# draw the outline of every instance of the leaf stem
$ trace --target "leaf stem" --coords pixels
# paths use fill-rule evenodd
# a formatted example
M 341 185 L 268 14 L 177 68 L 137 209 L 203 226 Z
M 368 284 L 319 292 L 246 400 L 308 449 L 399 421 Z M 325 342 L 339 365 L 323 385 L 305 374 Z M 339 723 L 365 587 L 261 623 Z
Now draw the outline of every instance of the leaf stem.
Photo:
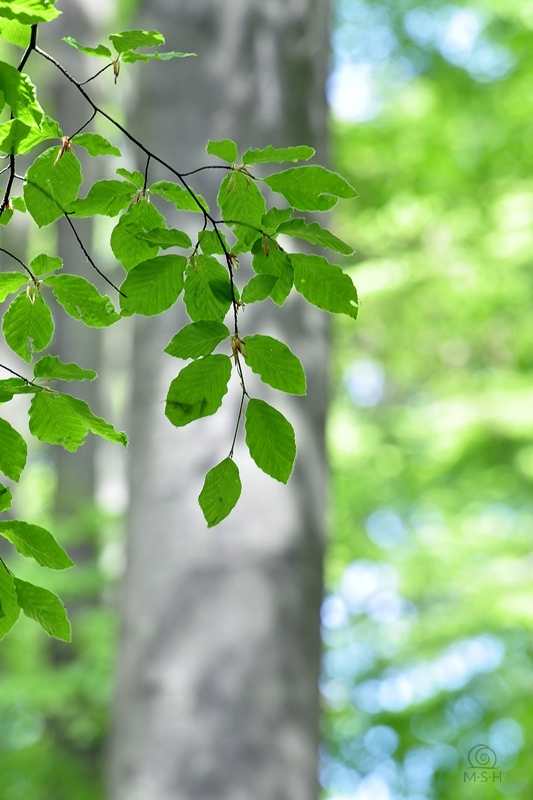
M 0 247 L 0 252 L 2 252 L 9 256 L 20 264 L 29 275 L 35 285 L 37 282 L 36 277 L 26 265 L 22 260 L 9 251 L 5 249 Z
M 96 265 L 84 245 L 68 213 L 66 211 L 64 215 L 80 247 L 86 258 L 95 271 L 114 289 L 122 296 L 127 297 Z

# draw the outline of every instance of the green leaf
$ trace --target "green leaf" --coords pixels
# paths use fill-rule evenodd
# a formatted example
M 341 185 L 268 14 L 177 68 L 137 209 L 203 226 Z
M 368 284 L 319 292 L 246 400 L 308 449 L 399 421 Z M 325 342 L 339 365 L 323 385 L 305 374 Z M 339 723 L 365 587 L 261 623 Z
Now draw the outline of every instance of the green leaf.
M 0 380 L 0 403 L 10 402 L 14 395 L 21 394 L 35 393 L 38 390 L 24 380 L 17 378 L 13 378 L 5 380 Z
M 5 40 L 23 49 L 27 48 L 29 44 L 31 35 L 31 26 L 22 24 L 14 20 L 3 18 L 0 21 L 0 37 Z
M 17 620 L 20 614 L 20 608 L 18 602 L 13 575 L 8 573 L 4 565 L 0 563 L 0 606 L 1 610 L 0 619 L 0 638 L 3 638 L 13 626 Z
M 120 317 L 115 310 L 110 298 L 106 295 L 101 295 L 91 283 L 82 277 L 73 275 L 54 275 L 44 279 L 43 283 L 51 288 L 58 302 L 70 316 L 85 323 L 88 327 L 107 327 L 118 321 Z
M 238 157 L 238 148 L 236 143 L 230 139 L 225 139 L 218 141 L 209 140 L 206 147 L 206 153 L 217 157 L 231 164 L 237 161 Z
M 34 378 L 41 378 L 56 379 L 66 381 L 77 380 L 81 381 L 86 380 L 94 380 L 97 376 L 96 371 L 83 369 L 74 363 L 62 363 L 57 356 L 44 356 L 34 365 Z
M 240 496 L 242 487 L 240 479 L 238 467 L 231 458 L 226 458 L 207 473 L 202 491 L 199 496 L 199 503 L 209 527 L 215 526 L 228 516 L 235 506 Z
M 122 210 L 128 207 L 136 191 L 130 182 L 113 180 L 102 180 L 95 183 L 90 189 L 86 198 L 79 199 L 72 203 L 69 210 L 76 217 L 88 217 L 96 214 L 114 217 Z
M 69 209 L 76 197 L 82 182 L 82 176 L 80 163 L 74 154 L 66 150 L 56 163 L 60 151 L 60 147 L 53 147 L 48 149 L 36 159 L 25 175 L 24 197 L 29 212 L 39 227 L 46 226 L 60 217 Z
M 100 135 L 95 133 L 83 133 L 75 135 L 72 140 L 72 144 L 84 147 L 86 149 L 90 156 L 95 157 L 101 155 L 106 155 L 121 156 L 121 153 L 119 149 L 111 144 L 107 139 Z
M 232 303 L 231 288 L 227 270 L 212 256 L 200 255 L 194 259 L 186 269 L 184 300 L 187 311 L 193 321 L 212 320 L 223 320 Z
M 120 175 L 128 180 L 141 190 L 144 184 L 144 179 L 142 174 L 138 170 L 130 171 L 126 169 L 121 167 L 116 169 L 116 174 Z
M 230 338 L 230 331 L 224 324 L 218 321 L 198 321 L 187 325 L 174 336 L 164 351 L 172 356 L 184 359 L 193 358 L 210 355 L 217 346 L 225 339 Z
M 129 50 L 134 50 L 140 47 L 151 47 L 163 45 L 165 40 L 162 34 L 156 31 L 132 30 L 114 34 L 112 34 L 108 37 L 119 54 Z
M 171 383 L 167 396 L 165 413 L 170 422 L 177 427 L 183 426 L 199 418 L 214 414 L 222 404 L 222 400 L 228 389 L 227 385 L 231 375 L 231 362 L 230 357 L 223 355 L 210 355 L 194 361 L 185 367 Z
M 63 133 L 57 122 L 49 117 L 45 116 L 40 127 L 30 127 L 19 119 L 12 119 L 0 125 L 0 151 L 12 154 L 24 154 L 28 152 L 36 145 L 47 140 L 61 138 Z
M 9 206 L 5 208 L 0 217 L 0 226 L 7 226 L 10 220 L 12 219 L 13 215 L 13 211 Z
M 14 209 L 24 213 L 26 212 L 26 205 L 23 197 L 17 196 L 19 197 L 11 197 L 11 203 Z
M 262 400 L 256 399 L 251 399 L 248 404 L 245 423 L 246 443 L 253 459 L 259 468 L 272 477 L 283 483 L 287 483 L 292 471 L 296 455 L 295 435 L 292 425 L 280 412 Z
M 271 163 L 294 162 L 302 160 L 307 161 L 315 154 L 314 148 L 305 145 L 285 148 L 276 148 L 269 146 L 263 149 L 250 149 L 245 152 L 242 161 L 243 165 L 250 165 L 260 163 Z
M 110 49 L 100 43 L 96 48 L 83 46 L 76 41 L 72 36 L 62 37 L 61 40 L 73 47 L 80 52 L 91 56 L 95 56 L 110 59 L 113 57 Z
M 31 127 L 40 126 L 44 113 L 36 98 L 36 90 L 28 76 L 20 72 L 14 67 L 4 61 L 0 61 L 0 90 L 3 96 L 3 100 L 11 109 L 12 115 Z M 0 4 L 0 17 L 1 13 L 1 2 Z
M 0 512 L 6 511 L 11 507 L 12 501 L 12 497 L 11 490 L 7 487 L 0 483 Z
M 251 304 L 258 301 L 263 301 L 270 295 L 278 280 L 277 276 L 269 274 L 261 274 L 251 279 L 247 285 L 243 288 L 242 295 L 242 302 L 246 304 Z
M 2 327 L 6 342 L 13 351 L 28 363 L 31 361 L 32 352 L 44 349 L 51 341 L 54 329 L 53 319 L 49 308 L 44 302 L 39 294 L 35 294 L 31 300 L 26 293 L 22 293 L 12 301 L 3 318 Z
M 0 302 L 4 302 L 9 295 L 17 291 L 22 286 L 28 282 L 28 277 L 22 273 L 16 272 L 6 272 L 4 273 L 0 273 Z
M 243 340 L 245 361 L 254 373 L 258 374 L 262 381 L 276 389 L 295 395 L 306 395 L 306 382 L 304 370 L 299 360 L 285 344 L 269 336 L 257 334 L 252 336 L 248 336 Z
M 52 7 L 55 0 L 0 0 L 0 17 L 16 20 L 20 23 L 26 25 L 31 25 L 43 22 L 49 22 L 58 17 L 62 12 L 56 10 Z
M 66 394 L 47 392 L 39 392 L 32 400 L 29 413 L 30 420 L 29 427 L 32 434 L 40 441 L 63 446 L 67 450 L 75 452 L 82 443 L 89 431 L 109 441 L 127 445 L 127 439 L 124 433 L 116 431 L 109 423 L 93 414 L 88 405 L 83 401 Z
M 293 286 L 293 268 L 289 257 L 279 246 L 274 240 L 265 237 L 255 242 L 252 250 L 252 267 L 256 273 L 261 275 L 265 274 L 272 275 L 278 278 L 277 282 L 271 291 L 270 295 L 273 301 L 281 306 L 287 298 Z
M 255 182 L 242 172 L 234 170 L 223 179 L 218 194 L 217 201 L 222 212 L 222 216 L 227 225 L 233 229 L 236 237 L 245 243 L 249 244 L 257 238 L 262 226 L 262 218 L 266 211 L 265 201 Z
M 179 210 L 203 213 L 202 209 L 208 212 L 209 208 L 204 198 L 200 194 L 194 193 L 202 207 L 201 208 L 193 197 L 190 192 L 186 190 L 174 183 L 166 181 L 161 181 L 154 184 L 150 187 L 150 193 L 159 195 L 172 204 Z
M 61 258 L 57 256 L 51 256 L 44 254 L 40 254 L 33 258 L 29 265 L 30 269 L 35 276 L 40 276 L 49 272 L 56 271 L 62 269 L 63 263 Z
M 304 211 L 326 211 L 335 206 L 339 198 L 350 199 L 358 196 L 352 186 L 338 174 L 330 171 L 321 166 L 313 165 L 292 168 L 273 174 L 263 180 L 274 192 L 281 193 L 292 207 Z
M 121 287 L 121 291 L 126 295 L 119 298 L 122 316 L 130 316 L 135 313 L 147 316 L 157 315 L 170 308 L 177 300 L 183 288 L 184 282 L 183 273 L 188 262 L 184 256 L 164 255 L 143 262 L 132 268 Z
M 322 228 L 317 222 L 308 223 L 302 218 L 297 217 L 279 225 L 277 233 L 299 238 L 320 246 L 326 248 L 333 250 L 347 256 L 353 254 L 353 248 L 326 229 Z
M 274 233 L 280 224 L 290 219 L 293 213 L 293 208 L 278 209 L 273 207 L 262 217 L 262 223 L 265 230 L 270 233 Z
M 27 446 L 23 437 L 5 420 L 0 418 L 0 470 L 10 479 L 18 482 L 27 460 Z
M 213 229 L 209 231 L 200 231 L 198 235 L 198 239 L 203 253 L 206 255 L 225 255 L 225 253 L 218 235 Z M 231 252 L 231 248 L 229 245 L 223 232 L 218 231 L 227 252 Z
M 159 247 L 163 249 L 167 249 L 171 247 L 178 247 L 186 249 L 192 247 L 192 242 L 189 236 L 183 231 L 176 229 L 169 229 L 157 227 L 147 232 L 141 231 L 135 233 L 135 236 L 151 245 Z
M 358 300 L 356 290 L 350 277 L 343 272 L 341 268 L 330 264 L 323 257 L 312 255 L 295 254 L 290 257 L 294 268 L 295 289 L 304 296 L 308 302 L 323 310 L 335 313 L 343 313 L 355 319 L 358 313 Z
M 71 642 L 71 627 L 64 607 L 58 596 L 48 590 L 24 581 L 14 578 L 18 602 L 25 615 L 39 623 L 44 630 L 51 636 L 67 642 Z
M 23 521 L 9 520 L 0 522 L 0 534 L 14 545 L 20 554 L 26 557 L 34 559 L 39 565 L 59 570 L 71 567 L 73 563 L 65 551 L 57 542 L 50 532 L 40 526 L 29 524 Z
M 167 61 L 176 58 L 181 58 L 195 56 L 197 55 L 194 53 L 189 53 L 173 51 L 151 53 L 147 54 L 130 51 L 127 51 L 122 54 L 122 61 L 126 63 L 134 63 L 138 61 L 147 62 L 151 60 L 160 60 Z
M 86 402 L 68 395 L 64 395 L 71 407 L 85 423 L 89 431 L 108 441 L 120 444 L 124 447 L 127 447 L 128 441 L 126 434 L 123 432 L 116 431 L 112 425 L 93 413 Z
M 120 261 L 126 271 L 140 263 L 156 256 L 159 248 L 139 239 L 138 234 L 143 231 L 149 231 L 158 227 L 163 227 L 164 218 L 157 210 L 154 205 L 143 199 L 134 204 L 131 209 L 123 214 L 112 232 L 110 241 L 113 252 L 118 261 Z

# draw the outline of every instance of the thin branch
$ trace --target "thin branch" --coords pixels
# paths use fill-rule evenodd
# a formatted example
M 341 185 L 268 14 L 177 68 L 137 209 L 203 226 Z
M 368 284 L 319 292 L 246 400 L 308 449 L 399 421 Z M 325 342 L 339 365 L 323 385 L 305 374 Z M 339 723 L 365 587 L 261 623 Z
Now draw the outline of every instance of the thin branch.
M 87 122 L 83 125 L 73 134 L 68 138 L 71 140 L 77 135 L 82 132 L 85 127 L 90 124 L 95 117 L 98 111 L 94 110 L 93 109 L 93 113 Z
M 122 296 L 127 297 L 96 265 L 84 245 L 77 231 L 68 214 L 64 212 L 64 216 L 72 230 L 76 239 L 86 258 L 95 271 L 114 289 Z
M 149 168 L 151 157 L 151 155 L 148 155 L 147 158 L 145 170 L 144 174 L 143 191 L 143 197 L 145 194 L 147 189 L 148 175 Z
M 20 264 L 29 275 L 35 285 L 37 281 L 35 276 L 22 260 L 9 251 L 5 249 L 0 247 L 0 252 L 2 252 L 9 256 Z
M 10 368 L 0 363 L 0 368 L 1 368 L 17 377 L 23 381 L 28 385 L 34 386 L 39 389 L 43 388 L 31 380 L 26 378 L 22 375 Z
M 84 81 L 83 82 L 79 82 L 79 86 L 83 86 L 92 81 L 101 74 L 108 69 L 113 66 L 113 62 L 111 62 L 101 69 L 91 77 Z
M 232 170 L 232 166 L 228 165 L 207 165 L 209 166 L 204 166 L 188 172 L 182 173 L 182 177 L 186 177 L 197 173 L 205 170 L 214 169 L 219 169 Z
M 247 395 L 246 391 L 243 389 L 238 415 L 236 426 L 230 451 L 228 456 L 233 459 L 233 455 L 237 437 L 241 419 L 242 418 L 242 414 L 244 403 L 245 398 Z
M 28 46 L 22 57 L 17 69 L 20 73 L 25 65 L 32 51 L 36 49 L 37 35 L 37 31 L 38 27 L 37 24 L 31 25 L 30 40 Z

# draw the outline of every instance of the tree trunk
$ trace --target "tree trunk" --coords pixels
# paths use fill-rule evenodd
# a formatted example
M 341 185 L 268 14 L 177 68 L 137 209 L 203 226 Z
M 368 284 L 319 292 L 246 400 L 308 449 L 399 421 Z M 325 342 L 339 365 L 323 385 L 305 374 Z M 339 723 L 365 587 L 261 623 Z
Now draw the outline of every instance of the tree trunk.
M 317 796 L 319 613 L 321 598 L 325 467 L 323 435 L 326 399 L 327 323 L 324 315 L 291 298 L 283 309 L 246 310 L 241 316 L 242 333 L 263 332 L 285 340 L 304 363 L 308 378 L 308 397 L 279 396 L 247 378 L 252 396 L 262 396 L 282 410 L 295 426 L 299 451 L 294 474 L 286 487 L 256 469 L 241 438 L 234 454 L 243 478 L 243 492 L 237 508 L 221 525 L 208 530 L 197 502 L 205 472 L 228 454 L 234 429 L 239 395 L 237 383 L 217 415 L 175 430 L 164 416 L 162 402 L 182 363 L 160 353 L 175 332 L 186 322 L 184 310 L 175 310 L 155 320 L 141 320 L 137 326 L 133 399 L 130 424 L 131 490 L 127 568 L 122 600 L 123 626 L 109 772 L 111 800 L 312 800 Z M 135 133 L 183 172 L 213 161 L 203 150 L 208 139 L 234 138 L 240 147 L 274 145 L 313 144 L 324 161 L 325 117 L 324 82 L 327 54 L 326 3 L 321 0 L 145 0 L 138 26 L 163 31 L 169 49 L 198 52 L 198 58 L 148 65 L 140 72 L 139 102 L 134 121 Z M 194 187 L 212 202 L 220 171 L 199 172 Z M 162 177 L 154 168 L 151 178 Z

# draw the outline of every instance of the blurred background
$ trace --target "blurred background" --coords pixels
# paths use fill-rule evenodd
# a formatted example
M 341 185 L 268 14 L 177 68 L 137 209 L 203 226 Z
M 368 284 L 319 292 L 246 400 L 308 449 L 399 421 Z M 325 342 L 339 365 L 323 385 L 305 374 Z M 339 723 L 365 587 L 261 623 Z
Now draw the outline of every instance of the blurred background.
M 525 800 L 532 795 L 533 682 L 531 573 L 533 566 L 533 320 L 530 309 L 533 290 L 532 70 L 533 2 L 526 0 L 420 4 L 411 0 L 336 0 L 330 12 L 331 53 L 329 85 L 331 163 L 359 190 L 360 199 L 335 213 L 330 226 L 357 251 L 345 264 L 359 290 L 361 305 L 358 322 L 334 319 L 328 430 L 330 464 L 326 593 L 322 613 L 323 638 L 321 788 L 327 800 L 452 800 L 509 795 Z M 72 646 L 53 641 L 23 617 L 0 647 L 0 796 L 5 800 L 103 800 L 103 765 L 116 647 L 118 587 L 123 567 L 123 516 L 127 503 L 125 471 L 119 455 L 102 444 L 91 445 L 99 477 L 92 484 L 72 487 L 74 458 L 35 447 L 15 499 L 26 520 L 52 526 L 77 563 L 75 570 L 49 578 L 47 585 L 66 599 L 76 633 Z M 119 427 L 127 406 L 130 335 L 111 328 L 99 342 L 102 380 L 97 401 Z M 502 778 L 476 785 L 464 778 L 470 749 L 481 743 L 493 749 Z M 134 15 L 135 2 L 95 10 L 95 27 L 126 26 Z M 126 101 L 135 89 L 125 74 L 121 90 Z M 43 241 L 31 240 L 32 255 L 43 250 Z M 19 575 L 31 577 L 31 564 L 19 565 Z

